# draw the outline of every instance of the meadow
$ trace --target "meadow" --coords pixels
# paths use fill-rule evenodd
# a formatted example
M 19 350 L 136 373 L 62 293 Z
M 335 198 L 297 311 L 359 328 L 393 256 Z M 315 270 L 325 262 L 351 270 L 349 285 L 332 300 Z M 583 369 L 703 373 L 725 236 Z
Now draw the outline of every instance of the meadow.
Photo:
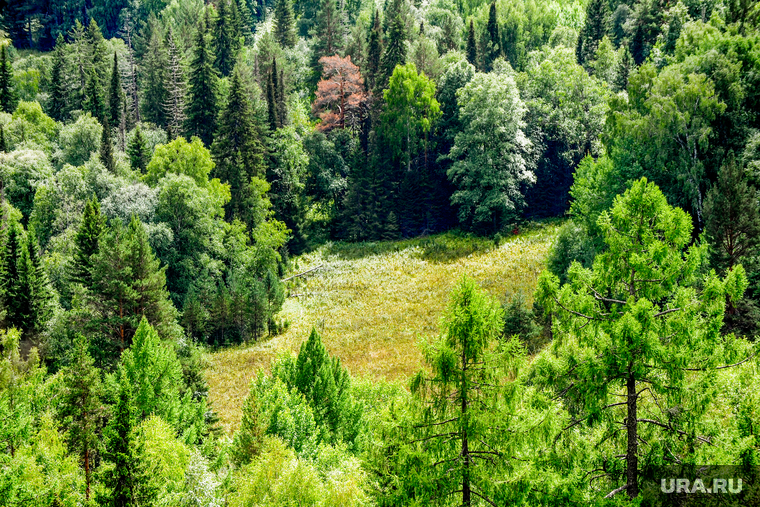
M 401 241 L 350 243 L 328 243 L 314 251 L 292 259 L 292 270 L 286 276 L 308 272 L 287 281 L 287 298 L 279 318 L 289 321 L 289 327 L 280 335 L 210 353 L 210 366 L 205 372 L 210 387 L 209 398 L 226 432 L 232 434 L 239 426 L 243 401 L 248 392 L 250 380 L 279 354 L 296 352 L 313 327 L 317 329 L 331 354 L 337 355 L 353 376 L 384 379 L 406 383 L 408 377 L 421 367 L 422 356 L 418 344 L 419 337 L 437 336 L 440 319 L 446 307 L 451 289 L 465 274 L 502 302 L 520 293 L 530 302 L 546 256 L 559 227 L 559 222 L 531 223 L 516 234 L 494 240 L 450 232 L 443 234 Z

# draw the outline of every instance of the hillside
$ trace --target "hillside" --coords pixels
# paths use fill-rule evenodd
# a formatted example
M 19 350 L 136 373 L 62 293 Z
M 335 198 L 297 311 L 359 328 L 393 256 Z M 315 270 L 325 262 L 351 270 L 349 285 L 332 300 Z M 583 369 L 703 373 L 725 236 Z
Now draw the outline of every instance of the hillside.
M 268 366 L 272 358 L 284 351 L 296 352 L 313 327 L 317 328 L 330 352 L 337 355 L 353 375 L 404 379 L 420 367 L 421 355 L 417 343 L 418 337 L 436 334 L 450 291 L 464 274 L 472 277 L 491 294 L 501 300 L 507 295 L 521 292 L 530 298 L 558 225 L 545 223 L 532 225 L 526 230 L 495 245 L 491 240 L 466 238 L 450 233 L 406 241 L 351 244 L 328 244 L 293 261 L 294 271 L 300 273 L 318 266 L 322 267 L 289 282 L 289 295 L 280 315 L 291 323 L 289 329 L 281 335 L 250 345 L 223 349 L 211 354 L 212 367 L 207 370 L 212 405 L 219 414 L 223 425 L 230 434 L 238 427 L 243 403 L 250 380 L 260 368 Z

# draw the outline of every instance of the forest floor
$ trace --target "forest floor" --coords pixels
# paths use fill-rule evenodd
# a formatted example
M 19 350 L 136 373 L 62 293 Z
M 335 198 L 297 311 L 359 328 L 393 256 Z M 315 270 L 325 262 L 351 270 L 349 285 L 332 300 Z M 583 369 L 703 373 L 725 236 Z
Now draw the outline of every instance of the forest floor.
M 290 327 L 281 334 L 255 343 L 226 348 L 211 353 L 206 375 L 210 388 L 209 398 L 225 430 L 231 434 L 238 428 L 241 415 L 241 408 L 252 378 L 263 368 L 267 369 L 278 354 L 295 352 L 308 337 L 312 328 L 316 328 L 330 353 L 338 356 L 353 376 L 404 381 L 422 365 L 422 356 L 418 343 L 419 338 L 436 336 L 452 289 L 464 274 L 474 279 L 493 296 L 503 301 L 521 292 L 530 304 L 546 256 L 559 227 L 559 221 L 531 223 L 518 233 L 499 241 L 451 233 L 401 241 L 354 243 L 330 243 L 292 260 L 292 271 L 286 277 L 319 267 L 286 283 L 287 298 L 279 318 L 289 321 Z

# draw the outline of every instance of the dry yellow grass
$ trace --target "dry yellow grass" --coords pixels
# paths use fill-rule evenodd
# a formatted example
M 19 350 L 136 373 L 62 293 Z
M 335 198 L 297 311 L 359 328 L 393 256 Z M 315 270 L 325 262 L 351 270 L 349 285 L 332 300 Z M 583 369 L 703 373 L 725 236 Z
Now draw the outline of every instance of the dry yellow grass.
M 422 356 L 417 345 L 417 337 L 436 335 L 440 319 L 446 307 L 450 290 L 464 274 L 477 281 L 484 289 L 502 301 L 506 294 L 522 292 L 530 299 L 557 226 L 544 224 L 531 227 L 528 231 L 504 241 L 498 246 L 489 240 L 458 237 L 450 234 L 408 241 L 349 245 L 328 245 L 296 259 L 294 272 L 301 272 L 320 265 L 320 269 L 287 283 L 289 294 L 281 315 L 292 324 L 282 335 L 252 345 L 229 348 L 211 354 L 211 366 L 206 374 L 210 387 L 210 399 L 225 429 L 231 434 L 239 424 L 241 407 L 251 379 L 261 367 L 267 368 L 274 357 L 284 351 L 296 352 L 314 326 L 318 329 L 328 350 L 339 357 L 353 375 L 402 380 L 420 368 Z

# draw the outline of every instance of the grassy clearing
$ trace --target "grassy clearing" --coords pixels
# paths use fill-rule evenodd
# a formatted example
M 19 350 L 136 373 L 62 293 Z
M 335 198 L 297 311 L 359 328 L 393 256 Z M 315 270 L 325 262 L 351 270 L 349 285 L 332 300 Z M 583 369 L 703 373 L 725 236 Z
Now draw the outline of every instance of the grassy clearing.
M 260 368 L 267 368 L 274 357 L 283 352 L 296 352 L 313 327 L 318 328 L 329 351 L 338 355 L 353 375 L 403 381 L 420 367 L 422 358 L 417 343 L 419 336 L 435 336 L 452 287 L 465 274 L 473 278 L 492 295 L 502 300 L 508 295 L 521 292 L 530 300 L 546 255 L 558 228 L 556 223 L 532 224 L 521 233 L 498 242 L 450 233 L 406 241 L 347 244 L 327 244 L 294 260 L 293 274 L 321 265 L 320 269 L 288 282 L 289 296 L 281 314 L 292 324 L 284 334 L 255 344 L 224 349 L 211 354 L 211 367 L 207 372 L 211 400 L 226 430 L 232 434 L 239 424 L 240 408 L 247 393 L 250 380 Z

